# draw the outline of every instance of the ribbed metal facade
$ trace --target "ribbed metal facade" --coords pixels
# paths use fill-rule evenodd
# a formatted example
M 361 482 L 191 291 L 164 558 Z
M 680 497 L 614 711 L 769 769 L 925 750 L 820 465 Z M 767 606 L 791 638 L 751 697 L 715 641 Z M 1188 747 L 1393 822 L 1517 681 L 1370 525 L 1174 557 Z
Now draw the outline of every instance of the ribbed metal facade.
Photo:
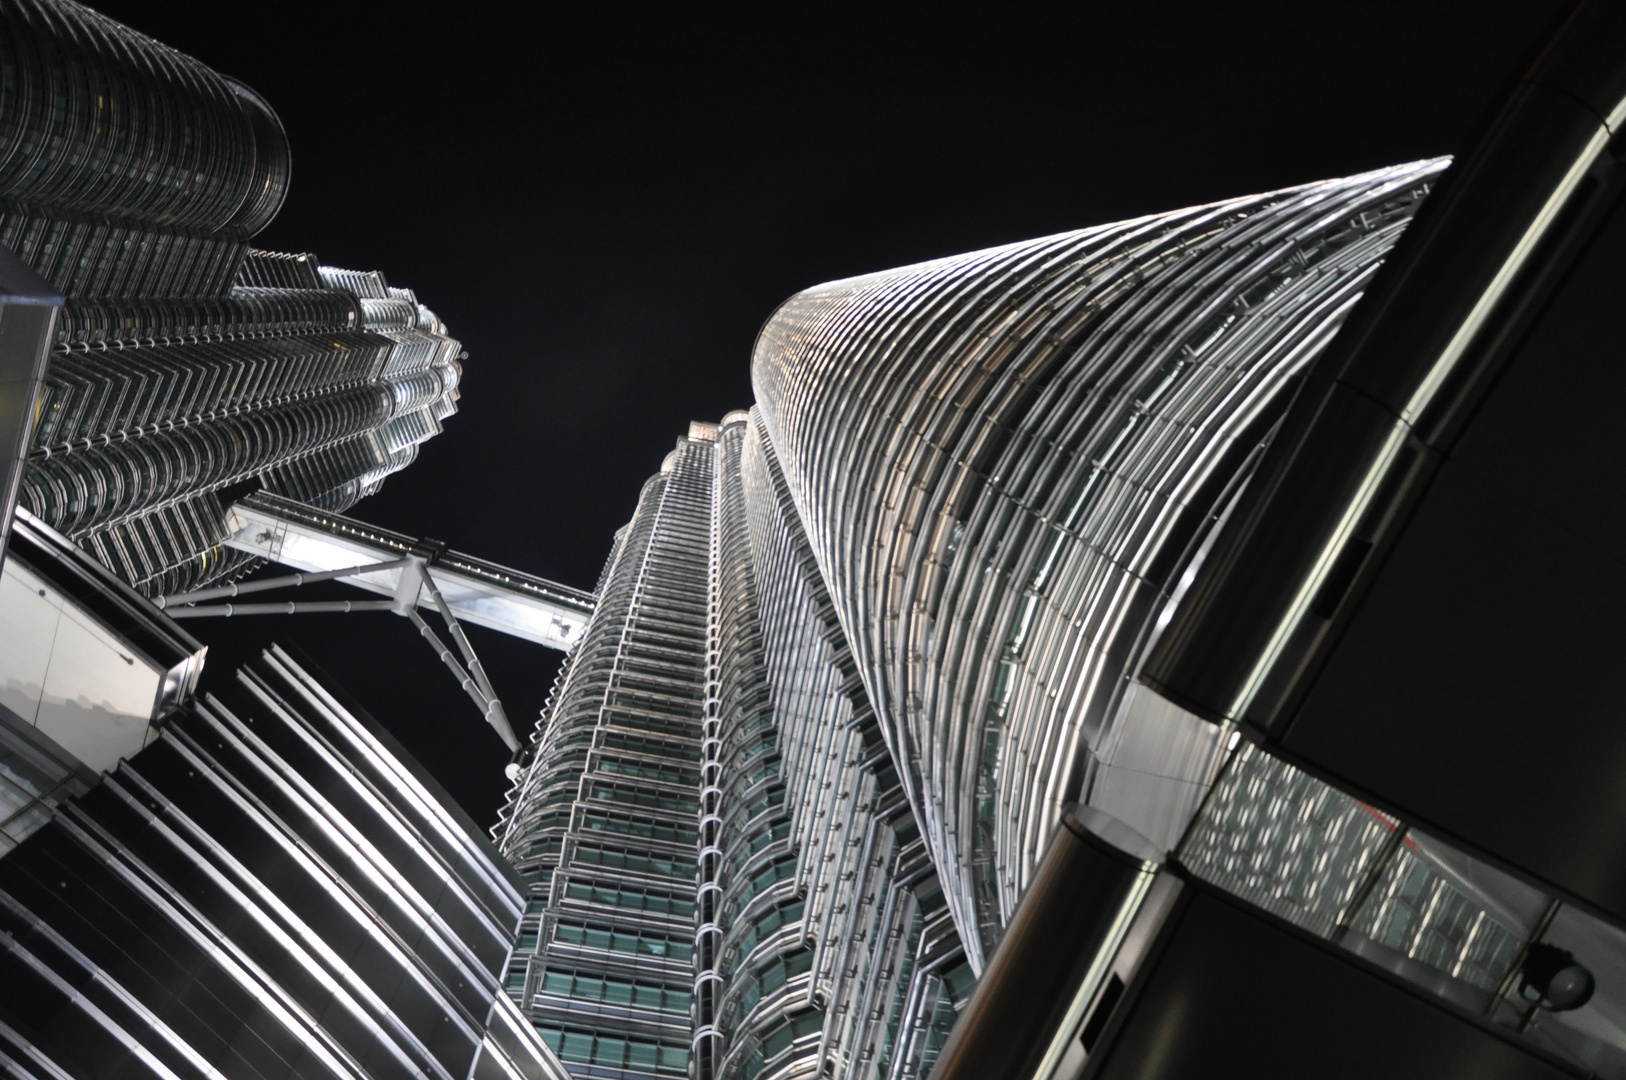
M 753 585 L 761 655 L 754 678 L 721 705 L 720 715 L 733 721 L 730 763 L 748 795 L 769 770 L 780 793 L 771 814 L 759 814 L 750 799 L 727 840 L 737 872 L 727 895 L 724 974 L 729 988 L 722 1028 L 729 1050 L 717 1075 L 735 1077 L 817 1075 L 822 1067 L 852 1077 L 925 1076 L 974 980 L 937 878 L 884 740 L 758 414 L 724 425 L 720 468 L 740 473 L 735 509 L 721 508 L 720 520 L 742 519 L 736 544 Z M 806 964 L 806 980 L 797 997 L 774 999 L 762 991 L 793 964 Z M 757 883 L 770 858 L 788 871 L 778 896 L 760 897 Z
M 319 268 L 314 257 L 250 251 L 248 239 L 270 221 L 286 196 L 290 173 L 288 140 L 271 108 L 254 92 L 195 61 L 69 0 L 4 0 L 0 9 L 0 241 L 66 295 L 20 502 L 148 593 L 181 591 L 245 568 L 247 556 L 227 551 L 221 489 L 255 485 L 332 510 L 344 510 L 405 464 L 456 408 L 460 346 L 408 290 L 390 288 L 379 274 Z
M 623 1056 L 634 1039 L 691 1038 L 695 1080 L 813 1077 L 909 1078 L 929 1074 L 1068 803 L 1095 805 L 1172 848 L 1227 748 L 1125 693 L 1155 623 L 1257 457 L 1303 368 L 1327 344 L 1445 164 L 1427 162 L 1030 242 L 811 289 L 786 302 L 760 335 L 753 367 L 760 407 L 691 428 L 618 540 L 592 626 L 558 688 L 497 835 L 527 874 L 536 911 L 521 943 L 534 952 L 509 987 L 579 1076 L 662 1075 Z M 619 833 L 620 866 L 580 858 L 585 826 L 612 805 L 604 776 L 636 736 L 647 749 L 617 789 L 645 807 L 644 824 L 590 825 Z M 677 985 L 673 956 L 692 964 L 691 1016 L 653 1017 L 603 1003 L 612 971 Z M 684 613 L 651 639 L 636 597 L 650 575 L 672 575 L 658 596 Z M 660 914 L 623 909 L 657 887 L 634 861 L 667 860 Z M 619 951 L 657 934 L 667 955 L 640 965 Z M 633 663 L 657 639 L 659 665 Z
M 712 442 L 682 440 L 659 474 L 646 484 L 631 522 L 618 541 L 585 635 L 566 663 L 526 772 L 498 829 L 501 847 L 529 884 L 529 901 L 508 986 L 549 1044 L 576 1075 L 674 1077 L 689 1074 L 695 953 L 697 803 L 706 687 L 708 592 L 714 473 Z
M 6 0 L 0 9 L 0 209 L 0 241 L 72 299 L 105 297 L 152 298 L 219 296 L 231 287 L 249 238 L 269 223 L 285 199 L 290 169 L 288 141 L 272 109 L 254 91 L 190 58 L 70 0 Z
M 579 1076 L 815 1077 L 826 1060 L 840 1062 L 839 1076 L 917 1077 L 928 1071 L 974 981 L 943 894 L 758 418 L 737 412 L 717 426 L 697 424 L 643 493 L 637 513 L 618 539 L 589 631 L 572 654 L 497 835 L 530 884 L 531 903 L 508 986 L 571 1070 Z
M 543 1080 L 562 1072 L 502 991 L 500 983 L 523 902 L 513 872 L 372 725 L 286 655 L 274 649 L 243 673 L 229 698 L 190 705 L 162 729 L 158 739 L 87 791 L 59 805 L 52 819 L 0 859 L 0 1070 L 14 1076 L 99 1077 L 409 1078 Z
M 1087 230 L 817 287 L 791 298 L 768 323 L 757 343 L 753 373 L 763 420 L 812 551 L 975 969 L 980 971 L 1031 876 L 1066 803 L 1136 798 L 1134 750 L 1109 723 L 1156 618 L 1283 407 L 1292 378 L 1325 346 L 1445 164 L 1428 162 Z M 1132 821 L 1159 842 L 1157 820 Z
M 302 256 L 313 272 L 306 287 L 236 286 L 224 297 L 187 303 L 67 305 L 21 492 L 24 506 L 86 546 L 123 577 L 150 592 L 176 591 L 216 578 L 237 564 L 219 545 L 225 534 L 224 509 L 214 491 L 247 482 L 333 511 L 345 510 L 414 458 L 418 444 L 440 432 L 440 421 L 456 411 L 460 346 L 408 290 L 389 288 L 377 274 L 316 276 L 313 256 Z M 253 252 L 248 266 L 271 257 Z M 371 286 L 367 297 L 346 290 Z

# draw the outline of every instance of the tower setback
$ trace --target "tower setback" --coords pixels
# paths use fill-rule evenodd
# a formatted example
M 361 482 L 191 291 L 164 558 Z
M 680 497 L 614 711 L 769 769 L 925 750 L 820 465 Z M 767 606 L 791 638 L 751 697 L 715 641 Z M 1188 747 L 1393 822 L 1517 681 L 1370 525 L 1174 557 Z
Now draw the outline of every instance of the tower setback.
M 390 287 L 381 275 L 319 267 L 314 256 L 253 251 L 249 240 L 272 220 L 286 195 L 292 169 L 288 141 L 271 107 L 247 86 L 70 0 L 8 0 L 0 6 L 0 69 L 6 76 L 0 103 L 0 242 L 67 298 L 51 336 L 51 355 L 27 444 L 19 501 L 149 595 L 186 590 L 247 569 L 254 559 L 223 547 L 232 493 L 262 488 L 332 510 L 344 510 L 406 464 L 455 410 L 462 348 L 409 290 Z

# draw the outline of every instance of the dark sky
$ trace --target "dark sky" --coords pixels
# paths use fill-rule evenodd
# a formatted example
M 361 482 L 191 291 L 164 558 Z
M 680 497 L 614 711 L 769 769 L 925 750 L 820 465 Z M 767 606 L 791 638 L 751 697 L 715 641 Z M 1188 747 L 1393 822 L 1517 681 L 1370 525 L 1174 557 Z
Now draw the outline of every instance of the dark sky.
M 761 323 L 785 296 L 818 282 L 1112 220 L 1453 152 L 1568 5 L 1547 0 L 1407 0 L 1390 3 L 1076 3 L 1059 12 L 988 4 L 965 16 L 925 7 L 889 15 L 865 7 L 765 5 L 737 19 L 707 18 L 687 4 L 651 20 L 652 5 L 614 5 L 618 13 L 590 21 L 564 5 L 283 0 L 265 5 L 107 0 L 99 9 L 257 87 L 280 113 L 294 148 L 292 195 L 257 244 L 385 274 L 433 308 L 468 349 L 461 410 L 410 466 L 351 515 L 581 587 L 590 587 L 641 486 L 691 418 L 712 419 L 749 403 L 748 354 Z M 272 637 L 297 641 L 399 735 L 482 825 L 501 801 L 506 752 L 406 621 L 385 614 L 194 622 L 216 673 Z M 472 633 L 511 716 L 532 723 L 555 672 L 558 655 L 490 633 Z

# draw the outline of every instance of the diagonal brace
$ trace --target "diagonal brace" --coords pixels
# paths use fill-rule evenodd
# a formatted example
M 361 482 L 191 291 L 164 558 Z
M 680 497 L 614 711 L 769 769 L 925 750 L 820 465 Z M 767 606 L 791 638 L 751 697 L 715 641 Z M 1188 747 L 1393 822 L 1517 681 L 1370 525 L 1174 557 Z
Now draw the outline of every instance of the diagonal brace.
M 419 568 L 425 587 L 443 619 L 453 640 L 462 654 L 471 674 L 487 697 L 496 700 L 496 694 L 469 640 L 435 583 L 427 565 L 420 563 Z
M 154 603 L 174 619 L 183 619 L 245 615 L 392 611 L 410 619 L 483 713 L 485 718 L 512 751 L 521 749 L 498 696 L 462 627 L 436 585 L 423 557 L 410 556 L 329 571 L 303 572 L 244 583 L 234 583 L 156 599 Z M 252 593 L 388 570 L 400 568 L 396 599 L 373 601 L 317 601 L 198 605 L 199 601 L 222 599 Z M 416 610 L 420 588 L 427 590 L 467 667 L 459 661 Z
M 328 571 L 305 572 L 242 583 L 234 583 L 172 596 L 157 596 L 152 602 L 161 609 L 176 604 L 195 604 L 203 601 L 234 597 L 239 595 L 393 569 L 406 566 L 413 560 L 404 558 L 360 565 Z M 173 617 L 185 617 L 173 612 Z
M 520 746 L 499 700 L 493 695 L 488 695 L 479 684 L 462 666 L 414 607 L 405 613 L 413 623 L 482 711 L 486 719 L 512 751 L 518 751 Z

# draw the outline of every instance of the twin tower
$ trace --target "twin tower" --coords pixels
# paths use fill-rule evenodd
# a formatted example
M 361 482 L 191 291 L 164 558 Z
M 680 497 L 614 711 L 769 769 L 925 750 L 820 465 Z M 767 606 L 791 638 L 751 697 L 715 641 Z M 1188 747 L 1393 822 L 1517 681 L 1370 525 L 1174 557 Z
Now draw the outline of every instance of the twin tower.
M 98 779 L 67 759 L 49 792 L 0 774 L 34 814 L 0 861 L 1 962 L 35 982 L 0 985 L 0 1067 L 18 1075 L 254 1076 L 943 1080 L 1271 1076 L 1486 1078 L 1626 1077 L 1626 835 L 1618 498 L 1626 483 L 1620 297 L 1626 286 L 1626 4 L 1591 0 L 1515 83 L 1464 154 L 1075 232 L 816 287 L 787 300 L 756 341 L 753 408 L 692 426 L 647 484 L 614 547 L 536 733 L 516 757 L 493 851 L 341 692 L 278 650 L 240 677 L 237 700 L 195 702 L 180 688 L 134 754 Z M 225 547 L 234 500 L 260 488 L 332 516 L 371 491 L 455 410 L 461 348 L 411 293 L 366 275 L 249 247 L 286 193 L 289 147 L 273 112 L 248 88 L 67 0 L 0 0 L 0 301 L 0 365 L 24 329 L 40 347 L 32 371 L 3 378 L 18 443 L 9 465 L 29 557 L 119 599 L 119 617 L 180 656 L 198 645 L 139 599 L 241 576 L 255 556 Z M 0 745 L 46 751 L 5 713 Z
M 31 417 L 6 416 L 8 490 L 19 484 L 18 502 L 148 595 L 181 592 L 243 573 L 258 561 L 225 545 L 233 497 L 259 488 L 334 511 L 346 509 L 408 463 L 456 409 L 462 349 L 431 311 L 379 275 L 320 266 L 313 255 L 263 252 L 249 246 L 285 201 L 292 172 L 289 142 L 273 110 L 250 88 L 83 6 L 55 0 L 8 0 L 0 10 L 0 242 L 12 255 L 0 290 L 17 297 L 20 273 L 44 285 L 32 299 L 58 311 L 40 335 L 49 363 L 0 372 L 0 384 L 35 379 Z M 30 395 L 10 385 L 7 398 Z
M 594 615 L 559 679 L 494 835 L 529 886 L 508 990 L 574 1074 L 735 1080 L 1369 1076 L 1501 1078 L 1626 1075 L 1626 819 L 1619 812 L 1620 649 L 1619 507 L 1602 508 L 1626 477 L 1619 296 L 1626 287 L 1626 172 L 1618 146 L 1626 114 L 1626 5 L 1582 6 L 1490 115 L 1464 154 L 997 248 L 811 288 L 779 307 L 754 346 L 755 407 L 692 426 L 645 488 L 605 567 Z
M 1626 8 L 1589 4 L 1527 72 L 1466 154 L 1123 222 L 818 286 L 792 297 L 768 320 L 753 351 L 754 408 L 693 425 L 646 487 L 605 568 L 595 613 L 563 672 L 495 834 L 530 889 L 508 989 L 578 1076 L 692 1076 L 699 1080 L 1305 1076 L 1626 1077 L 1626 820 L 1613 811 L 1623 759 L 1613 631 L 1595 605 L 1622 596 L 1613 520 L 1580 492 L 1580 473 L 1621 480 L 1619 295 L 1626 278 L 1618 131 L 1626 112 Z

